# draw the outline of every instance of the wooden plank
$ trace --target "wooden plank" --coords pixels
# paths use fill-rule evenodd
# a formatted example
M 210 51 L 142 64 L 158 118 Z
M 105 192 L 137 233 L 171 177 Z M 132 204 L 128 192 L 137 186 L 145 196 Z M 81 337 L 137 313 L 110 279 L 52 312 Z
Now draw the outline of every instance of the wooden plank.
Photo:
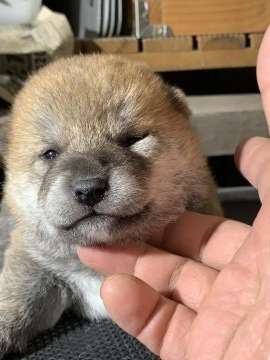
M 269 0 L 240 0 L 236 1 L 212 0 L 162 0 L 162 22 L 170 26 L 174 32 L 174 35 L 196 35 L 222 33 L 238 33 L 261 32 L 265 31 L 269 23 L 270 15 L 270 4 Z
M 250 43 L 250 47 L 252 48 L 256 48 L 258 49 L 260 47 L 263 37 L 264 34 L 262 33 L 252 33 L 254 34 L 249 34 Z
M 256 94 L 247 94 L 243 95 L 226 95 L 204 96 L 192 96 L 188 97 L 188 102 L 192 112 L 192 123 L 197 130 L 202 143 L 207 155 L 209 156 L 232 155 L 240 141 L 251 136 L 269 136 L 269 134 L 261 102 L 260 95 Z
M 98 38 L 83 40 L 79 39 L 75 41 L 75 50 L 74 50 L 76 54 L 81 53 L 103 52 L 108 53 L 116 53 L 120 54 L 125 53 L 134 53 L 138 52 L 139 48 L 138 40 L 134 37 L 114 37 L 112 38 Z
M 195 50 L 197 51 L 175 52 L 174 53 L 168 52 L 164 53 L 160 52 L 153 53 L 147 52 L 143 52 L 135 54 L 124 54 L 122 55 L 133 60 L 142 61 L 146 62 L 153 71 L 173 71 L 186 70 L 209 69 L 226 68 L 249 67 L 255 66 L 256 64 L 258 49 L 245 48 L 240 50 L 224 50 L 216 51 L 212 50 L 204 51 Z
M 245 48 L 246 40 L 246 38 L 244 34 L 217 34 L 215 35 L 201 35 L 197 36 L 198 49 L 201 50 L 224 50 L 241 49 Z
M 184 36 L 183 37 L 179 37 L 157 38 L 147 38 L 142 40 L 143 51 L 146 52 L 170 52 L 187 51 L 191 51 L 193 46 L 193 41 L 191 36 Z

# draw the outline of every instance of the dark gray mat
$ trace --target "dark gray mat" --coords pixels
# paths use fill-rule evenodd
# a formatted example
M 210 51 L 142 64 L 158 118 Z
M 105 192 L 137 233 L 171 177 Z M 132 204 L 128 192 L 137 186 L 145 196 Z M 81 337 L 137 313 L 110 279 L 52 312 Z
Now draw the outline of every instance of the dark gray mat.
M 70 313 L 66 313 L 55 327 L 51 330 L 37 336 L 29 345 L 25 354 L 11 354 L 6 356 L 4 360 L 100 360 L 156 360 L 160 358 L 155 356 L 135 339 L 124 332 L 110 320 L 105 320 L 98 322 L 91 322 L 79 319 Z

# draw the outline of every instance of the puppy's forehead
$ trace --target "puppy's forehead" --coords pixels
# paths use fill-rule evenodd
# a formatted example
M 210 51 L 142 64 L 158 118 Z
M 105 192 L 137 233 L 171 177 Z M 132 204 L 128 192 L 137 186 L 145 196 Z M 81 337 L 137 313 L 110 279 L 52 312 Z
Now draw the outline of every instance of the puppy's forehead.
M 159 79 L 144 67 L 136 65 L 131 62 L 112 57 L 93 56 L 91 57 L 79 57 L 65 62 L 61 62 L 53 64 L 38 75 L 31 84 L 29 82 L 29 90 L 35 89 L 35 94 L 37 98 L 37 106 L 40 105 L 40 111 L 47 111 L 55 114 L 61 114 L 62 118 L 69 117 L 68 121 L 80 122 L 80 126 L 85 123 L 85 119 L 95 121 L 116 122 L 112 115 L 118 115 L 120 120 L 123 120 L 127 115 L 138 114 L 146 104 L 151 111 L 151 105 L 156 98 L 162 95 L 162 85 Z M 35 88 L 39 88 L 38 93 Z
M 116 133 L 127 132 L 133 128 L 142 129 L 146 126 L 156 126 L 156 121 L 162 114 L 166 115 L 173 109 L 166 93 L 166 86 L 159 77 L 154 74 L 145 67 L 119 57 L 99 55 L 93 56 L 79 56 L 61 60 L 51 64 L 32 77 L 16 100 L 14 108 L 14 115 L 15 123 L 23 122 L 28 125 L 26 131 L 50 137 L 62 138 L 69 142 L 76 138 L 81 139 L 90 136 L 99 138 Z M 22 112 L 27 119 L 22 118 Z M 19 125 L 20 131 L 23 126 Z

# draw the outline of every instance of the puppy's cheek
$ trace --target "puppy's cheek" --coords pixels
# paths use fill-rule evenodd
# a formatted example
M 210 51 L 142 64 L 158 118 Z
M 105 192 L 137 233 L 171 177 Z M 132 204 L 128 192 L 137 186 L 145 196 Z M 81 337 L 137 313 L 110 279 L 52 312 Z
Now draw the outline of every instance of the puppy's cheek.
M 43 160 L 39 159 L 33 164 L 32 169 L 32 173 L 40 177 L 45 175 L 49 167 L 49 164 Z
M 24 174 L 8 182 L 6 189 L 6 194 L 8 194 L 8 199 L 16 204 L 16 206 L 20 208 L 23 212 L 26 217 L 32 218 L 33 214 L 37 214 L 40 212 L 38 204 L 38 198 L 39 184 L 37 181 L 33 181 L 32 177 L 28 174 Z
M 67 183 L 66 176 L 59 176 L 50 184 L 45 184 L 45 189 L 40 192 L 40 200 L 44 207 L 46 219 L 53 225 L 58 226 L 63 226 L 68 225 L 76 219 L 75 212 L 76 214 L 76 204 L 72 196 L 72 192 Z
M 120 216 L 121 217 L 125 216 L 129 216 L 139 212 L 143 209 L 148 202 L 148 188 L 146 185 L 146 178 L 142 177 L 131 172 L 124 168 L 120 167 L 115 167 L 112 171 L 110 175 L 109 184 L 109 189 L 103 201 L 99 204 L 95 206 L 95 210 L 102 213 L 110 215 Z
M 168 212 L 172 213 L 172 206 L 177 207 L 176 211 L 178 214 L 184 210 L 186 205 L 186 177 L 190 167 L 188 159 L 183 159 L 176 148 L 172 146 L 171 147 L 159 154 L 153 163 L 151 175 L 149 182 L 149 196 L 154 204 L 157 211 L 164 211 L 168 206 L 171 210 Z

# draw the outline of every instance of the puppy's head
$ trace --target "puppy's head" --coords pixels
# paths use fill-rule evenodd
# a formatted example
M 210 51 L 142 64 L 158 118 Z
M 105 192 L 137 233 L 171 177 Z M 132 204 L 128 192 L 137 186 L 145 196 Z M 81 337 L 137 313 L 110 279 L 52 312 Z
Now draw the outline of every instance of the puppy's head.
M 13 111 L 7 159 L 7 182 L 5 194 L 15 216 L 43 233 L 60 241 L 82 244 L 106 243 L 144 237 L 153 230 L 173 220 L 196 198 L 206 196 L 204 173 L 205 163 L 196 139 L 188 123 L 188 110 L 181 90 L 171 88 L 145 67 L 118 57 L 95 55 L 75 57 L 52 63 L 31 78 L 16 99 Z

